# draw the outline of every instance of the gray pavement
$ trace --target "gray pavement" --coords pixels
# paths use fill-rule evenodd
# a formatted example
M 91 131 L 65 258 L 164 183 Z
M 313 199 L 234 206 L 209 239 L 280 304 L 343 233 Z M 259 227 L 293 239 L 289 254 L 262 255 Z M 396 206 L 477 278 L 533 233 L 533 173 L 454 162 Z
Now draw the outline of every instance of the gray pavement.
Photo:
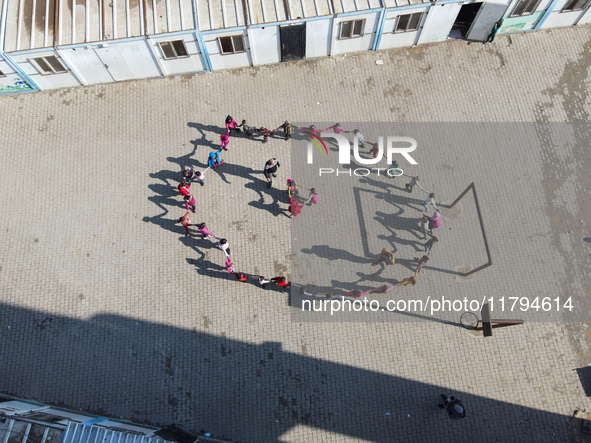
M 175 422 L 188 429 L 243 442 L 455 440 L 478 441 L 581 441 L 582 437 L 570 418 L 575 409 L 591 407 L 576 369 L 591 364 L 588 323 L 591 252 L 590 156 L 588 151 L 590 27 L 580 27 L 501 37 L 488 46 L 455 41 L 428 46 L 196 75 L 0 98 L 2 156 L 0 234 L 0 392 L 61 406 L 159 425 Z M 525 325 L 498 330 L 490 340 L 458 327 L 459 314 L 416 322 L 385 319 L 350 322 L 293 321 L 288 295 L 233 281 L 223 267 L 222 253 L 209 241 L 186 237 L 175 220 L 185 212 L 175 187 L 182 165 L 203 167 L 228 113 L 257 125 L 277 126 L 284 121 L 517 122 L 532 122 L 530 135 L 494 147 L 450 143 L 417 153 L 422 181 L 448 204 L 472 181 L 476 182 L 494 265 L 467 279 L 428 268 L 415 287 L 400 288 L 408 298 L 439 291 L 445 295 L 573 297 L 573 313 L 528 315 Z M 293 221 L 281 214 L 284 182 L 291 173 L 291 144 L 275 138 L 266 144 L 233 137 L 222 168 L 207 173 L 204 187 L 193 185 L 198 211 L 190 219 L 206 222 L 212 231 L 229 239 L 237 269 L 267 276 L 292 273 L 291 230 Z M 394 242 L 389 236 L 412 240 L 411 232 L 396 230 L 396 216 L 413 221 L 421 212 L 401 189 L 360 179 L 362 192 L 384 195 L 384 200 L 368 198 L 361 203 L 369 228 L 365 247 L 356 215 L 349 222 L 360 241 L 349 243 L 350 262 L 327 263 L 320 255 L 309 255 L 311 262 L 369 273 L 371 257 Z M 455 271 L 477 264 L 481 242 L 474 224 L 474 205 L 466 199 L 457 211 L 444 212 L 446 233 L 431 265 Z M 461 398 L 468 407 L 468 418 L 454 423 L 436 406 L 443 391 Z M 261 172 L 266 160 L 277 156 L 282 166 L 274 189 L 268 191 Z M 385 281 L 405 276 L 398 264 L 380 274 Z M 358 280 L 352 272 L 337 276 L 344 290 Z M 573 124 L 568 144 L 559 138 L 566 127 L 555 123 Z M 414 259 L 407 243 L 396 258 Z

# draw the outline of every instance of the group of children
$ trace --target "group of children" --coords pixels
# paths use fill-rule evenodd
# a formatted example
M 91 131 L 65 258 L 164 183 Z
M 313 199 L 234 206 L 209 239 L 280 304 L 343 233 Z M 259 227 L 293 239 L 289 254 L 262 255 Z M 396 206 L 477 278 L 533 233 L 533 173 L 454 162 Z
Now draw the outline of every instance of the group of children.
M 208 167 L 202 171 L 197 171 L 188 166 L 182 171 L 182 175 L 178 190 L 183 198 L 187 212 L 177 221 L 184 227 L 186 236 L 191 236 L 189 227 L 196 225 L 203 239 L 211 236 L 217 241 L 217 245 L 224 253 L 226 259 L 225 264 L 226 270 L 234 275 L 238 281 L 243 282 L 252 281 L 264 288 L 271 284 L 284 288 L 290 287 L 291 283 L 281 276 L 268 279 L 263 276 L 251 275 L 235 271 L 234 265 L 230 257 L 231 253 L 227 239 L 217 236 L 208 229 L 205 223 L 192 224 L 189 218 L 190 212 L 196 213 L 196 201 L 190 190 L 191 183 L 196 182 L 204 187 L 204 175 L 209 169 L 218 167 L 224 162 L 220 158 L 221 151 L 229 149 L 230 137 L 232 133 L 238 134 L 243 132 L 246 137 L 253 137 L 257 132 L 263 135 L 263 144 L 268 141 L 269 136 L 278 131 L 283 131 L 285 140 L 290 140 L 294 131 L 292 124 L 287 120 L 275 130 L 270 130 L 264 127 L 256 128 L 247 124 L 245 119 L 239 124 L 229 115 L 225 119 L 226 133 L 220 136 L 221 145 L 219 149 L 210 153 L 208 159 Z M 423 203 L 426 211 L 429 205 L 434 205 L 435 212 L 431 218 L 425 214 L 419 223 L 425 239 L 428 232 L 431 237 L 424 246 L 426 255 L 420 258 L 414 275 L 395 284 L 365 291 L 355 290 L 336 295 L 332 293 L 324 294 L 311 294 L 306 291 L 305 287 L 293 284 L 307 295 L 318 295 L 333 298 L 343 296 L 350 296 L 357 298 L 369 293 L 387 293 L 397 286 L 410 285 L 415 285 L 417 277 L 423 267 L 430 257 L 433 244 L 438 242 L 438 238 L 432 235 L 433 230 L 442 226 L 441 214 L 434 201 L 434 194 L 422 188 L 419 182 L 419 177 L 406 175 L 412 179 L 405 186 L 407 191 L 411 192 L 416 185 L 429 196 Z M 377 143 L 366 142 L 363 135 L 358 129 L 351 131 L 345 130 L 337 123 L 325 129 L 319 129 L 314 126 L 297 128 L 311 135 L 332 130 L 335 134 L 344 133 L 353 133 L 360 147 L 364 147 L 366 143 L 371 146 L 370 154 L 376 157 L 379 148 Z M 303 206 L 292 197 L 297 187 L 305 188 L 289 178 L 287 182 L 289 203 L 289 211 L 291 215 L 297 215 Z M 394 264 L 395 260 L 393 253 L 384 248 L 375 265 L 383 263 Z M 312 187 L 309 197 L 305 203 L 316 204 L 320 198 Z M 398 168 L 398 164 L 393 161 L 392 168 Z M 279 167 L 278 161 L 270 166 Z M 272 179 L 265 174 L 270 185 Z
M 236 276 L 237 280 L 242 282 L 250 280 L 254 280 L 263 288 L 270 284 L 274 284 L 281 288 L 289 287 L 291 283 L 287 282 L 286 278 L 282 276 L 267 279 L 262 276 L 254 276 L 236 272 L 230 255 L 232 255 L 228 241 L 224 238 L 215 234 L 209 230 L 205 223 L 192 223 L 189 217 L 190 212 L 196 213 L 196 200 L 189 190 L 193 181 L 204 187 L 204 176 L 207 171 L 212 168 L 216 168 L 223 163 L 219 156 L 223 150 L 229 150 L 230 133 L 241 133 L 240 127 L 244 127 L 245 135 L 249 136 L 250 128 L 243 119 L 242 125 L 237 125 L 236 121 L 228 115 L 225 122 L 227 133 L 220 136 L 221 144 L 220 149 L 209 154 L 208 161 L 208 166 L 204 171 L 199 171 L 189 166 L 184 167 L 181 176 L 181 180 L 177 188 L 183 198 L 187 212 L 177 220 L 185 230 L 185 235 L 190 238 L 191 234 L 189 227 L 195 226 L 199 231 L 203 240 L 211 236 L 216 240 L 218 248 L 221 249 L 225 256 L 225 267 L 228 272 Z M 280 128 L 284 129 L 286 136 L 286 141 L 291 135 L 291 125 L 286 121 Z M 261 127 L 261 131 L 265 137 L 264 143 L 269 134 L 274 132 Z

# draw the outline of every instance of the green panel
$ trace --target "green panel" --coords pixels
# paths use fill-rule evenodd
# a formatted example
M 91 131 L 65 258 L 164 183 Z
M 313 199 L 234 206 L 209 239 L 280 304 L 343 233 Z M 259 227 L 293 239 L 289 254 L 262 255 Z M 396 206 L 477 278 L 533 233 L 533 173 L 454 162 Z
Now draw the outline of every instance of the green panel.
M 544 11 L 540 11 L 533 14 L 519 17 L 515 17 L 511 18 L 507 17 L 503 19 L 503 23 L 501 27 L 498 32 L 500 34 L 505 33 L 518 32 L 526 30 L 530 30 L 534 28 L 536 24 L 543 15 Z

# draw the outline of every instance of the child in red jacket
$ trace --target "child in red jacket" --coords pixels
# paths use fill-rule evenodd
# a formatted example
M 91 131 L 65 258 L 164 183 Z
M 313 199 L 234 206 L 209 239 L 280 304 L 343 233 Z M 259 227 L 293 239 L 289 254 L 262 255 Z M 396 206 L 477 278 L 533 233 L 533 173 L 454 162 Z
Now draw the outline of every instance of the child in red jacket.
M 189 226 L 194 226 L 190 224 L 190 221 L 188 217 L 189 213 L 188 211 L 184 216 L 180 217 L 177 223 L 180 223 L 184 228 L 186 232 L 186 236 L 189 237 L 190 235 Z

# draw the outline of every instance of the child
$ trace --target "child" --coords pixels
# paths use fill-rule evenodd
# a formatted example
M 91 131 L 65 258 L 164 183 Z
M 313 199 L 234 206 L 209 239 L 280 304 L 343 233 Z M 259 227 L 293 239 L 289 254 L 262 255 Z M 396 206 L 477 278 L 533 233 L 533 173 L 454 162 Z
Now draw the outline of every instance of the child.
M 221 142 L 221 147 L 220 149 L 228 150 L 229 142 L 229 136 L 227 133 L 226 135 L 222 135 L 220 136 Z
M 216 237 L 213 233 L 209 231 L 205 223 L 201 223 L 197 225 L 197 226 L 201 234 L 203 239 L 204 239 L 211 235 L 211 236 Z
M 247 281 L 249 279 L 242 273 L 234 273 L 235 276 L 238 281 L 241 282 Z
M 309 204 L 307 203 L 314 204 L 314 205 L 318 203 L 320 198 L 318 194 L 316 193 L 315 188 L 311 188 L 310 191 L 310 195 L 308 199 L 305 204 Z
M 432 217 L 427 217 L 428 221 L 429 235 L 433 235 L 433 229 L 436 229 L 442 227 L 442 221 L 441 214 L 439 210 L 436 210 Z
M 340 123 L 336 123 L 336 124 L 325 129 L 324 131 L 328 131 L 332 129 L 335 134 L 338 134 L 342 132 L 344 133 L 348 133 L 350 131 L 347 131 L 341 128 Z
M 241 126 L 243 127 L 244 133 L 247 137 L 249 137 L 253 136 L 257 129 L 251 126 L 247 125 L 246 120 L 242 120 Z
M 225 122 L 227 130 L 227 134 L 229 137 L 231 130 L 237 131 L 235 132 L 240 133 L 241 131 L 237 124 L 237 123 L 229 114 L 226 118 Z
M 430 239 L 424 244 L 425 252 L 430 252 L 434 244 L 438 242 L 438 238 L 434 236 Z
M 186 182 L 181 182 L 178 186 L 177 188 L 182 196 L 185 197 L 185 196 L 190 194 L 189 187 L 190 189 L 190 183 Z
M 188 211 L 184 216 L 180 217 L 177 223 L 180 223 L 184 228 L 186 232 L 186 236 L 189 237 L 190 235 L 189 226 L 194 226 L 190 224 L 190 221 L 188 217 L 189 213 Z
M 232 261 L 228 258 L 226 262 L 225 263 L 226 268 L 229 273 L 234 273 L 234 267 Z
M 418 272 L 419 274 L 423 267 L 429 259 L 429 257 L 430 253 L 427 255 L 425 255 L 418 260 L 418 266 L 415 272 L 415 276 Z
M 182 176 L 181 183 L 185 182 L 190 184 L 195 175 L 195 173 L 194 169 L 188 166 L 182 171 Z
M 427 238 L 427 232 L 430 231 L 429 224 L 429 218 L 427 215 L 423 215 L 423 216 L 420 222 L 420 227 L 425 239 Z
M 190 207 L 193 213 L 196 213 L 196 202 L 194 198 L 191 194 L 188 194 L 184 196 L 185 205 L 188 212 Z
M 412 191 L 415 185 L 418 184 L 419 178 L 418 176 L 414 176 L 416 177 L 411 177 L 411 181 L 407 184 L 405 185 L 406 189 L 409 193 L 412 193 Z
M 372 147 L 369 152 L 376 159 L 379 152 L 379 144 L 377 143 L 366 142 Z
M 428 197 L 423 203 L 423 205 L 426 211 L 428 210 L 428 205 L 433 205 L 436 210 L 437 210 L 437 207 L 434 201 L 435 194 L 434 193 L 430 193 Z
M 381 294 L 389 292 L 395 287 L 398 285 L 387 286 L 389 285 L 383 285 L 378 288 L 372 290 L 371 293 L 374 294 Z
M 227 241 L 225 238 L 221 238 L 218 244 L 218 246 L 224 253 L 227 258 L 231 255 L 231 253 L 228 242 Z
M 198 183 L 202 186 L 204 186 L 204 176 L 205 172 L 209 169 L 209 167 L 202 171 L 196 171 L 195 174 L 195 178 Z
M 358 140 L 358 146 L 362 148 L 364 148 L 365 144 L 365 142 L 363 134 L 360 133 L 358 129 L 353 130 L 354 138 L 355 136 Z
M 392 252 L 384 248 L 383 248 L 379 257 L 376 262 L 372 263 L 372 266 L 376 266 L 382 263 L 386 263 L 387 265 L 391 265 L 395 264 L 395 258 Z
M 286 141 L 290 139 L 293 133 L 293 129 L 291 123 L 286 120 L 283 124 L 276 129 L 275 128 L 274 132 L 280 130 L 278 129 L 282 129 L 285 135 L 285 139 Z
M 387 172 L 387 175 L 394 178 L 398 176 L 402 175 L 402 170 L 398 168 L 399 166 L 398 162 L 394 160 L 391 165 Z
M 281 276 L 282 277 L 277 277 L 270 279 L 270 281 L 276 283 L 278 286 L 283 287 L 287 287 L 291 286 L 291 283 L 286 281 L 285 277 Z
M 211 168 L 216 168 L 222 164 L 223 164 L 223 160 L 220 160 L 219 155 L 221 151 L 222 150 L 214 152 L 210 152 L 208 160 L 208 167 Z
M 398 286 L 409 285 L 413 285 L 413 287 L 416 283 L 416 278 L 413 276 L 411 276 L 411 277 L 403 279 L 399 284 L 398 282 Z
M 270 282 L 270 280 L 266 280 L 264 276 L 259 276 L 258 278 L 258 282 L 261 286 L 262 288 L 266 288 L 266 287 Z
M 301 127 L 298 129 L 305 131 L 306 131 L 308 137 L 313 138 L 313 136 L 317 136 L 318 133 L 323 132 L 325 130 L 317 129 L 315 125 L 311 125 L 310 127 Z
M 263 139 L 262 143 L 266 143 L 268 141 L 268 137 L 269 135 L 274 133 L 275 132 L 267 129 L 268 128 L 260 127 L 258 131 L 262 133 L 264 138 Z

